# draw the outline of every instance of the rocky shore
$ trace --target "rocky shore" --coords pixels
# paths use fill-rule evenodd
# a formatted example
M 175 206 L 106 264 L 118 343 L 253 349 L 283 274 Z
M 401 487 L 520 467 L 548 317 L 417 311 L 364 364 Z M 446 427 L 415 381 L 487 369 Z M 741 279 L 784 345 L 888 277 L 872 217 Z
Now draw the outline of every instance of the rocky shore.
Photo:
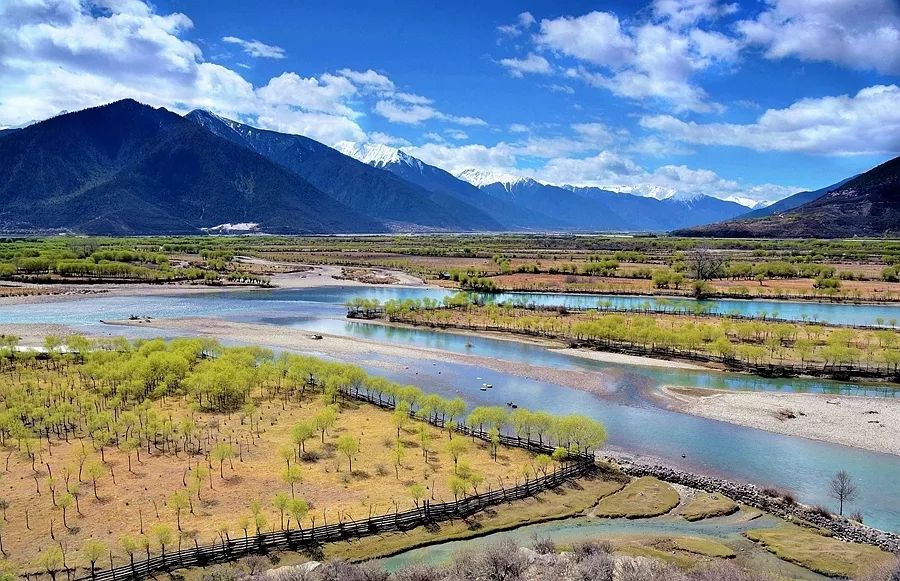
M 727 480 L 700 475 L 659 464 L 643 463 L 625 454 L 606 454 L 603 459 L 615 462 L 625 474 L 633 477 L 652 476 L 663 481 L 726 496 L 737 502 L 760 509 L 790 521 L 802 520 L 816 527 L 830 531 L 834 538 L 845 541 L 874 545 L 888 552 L 900 553 L 900 535 L 871 527 L 846 518 L 833 515 L 826 516 L 814 508 L 776 496 L 752 484 L 731 482 Z

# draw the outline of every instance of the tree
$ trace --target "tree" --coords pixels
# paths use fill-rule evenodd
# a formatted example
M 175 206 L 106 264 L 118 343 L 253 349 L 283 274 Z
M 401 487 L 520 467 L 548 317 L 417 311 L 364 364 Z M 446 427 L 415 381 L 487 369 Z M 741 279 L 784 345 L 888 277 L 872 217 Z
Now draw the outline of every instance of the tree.
M 420 484 L 416 483 L 409 487 L 410 494 L 413 499 L 417 509 L 421 500 L 425 498 L 426 494 L 426 489 Z
M 134 571 L 134 555 L 137 549 L 137 541 L 132 537 L 127 535 L 120 538 L 120 544 L 124 552 L 128 555 L 132 571 Z
M 851 502 L 857 498 L 858 492 L 858 488 L 855 481 L 849 473 L 844 470 L 840 470 L 833 477 L 830 483 L 829 490 L 830 496 L 839 502 L 839 515 L 843 515 L 843 507 L 845 502 Z
M 337 442 L 337 449 L 347 457 L 349 462 L 349 470 L 352 474 L 352 463 L 353 459 L 359 451 L 359 443 L 357 439 L 350 435 L 344 435 L 339 438 Z
M 305 451 L 305 442 L 312 438 L 315 434 L 316 430 L 316 426 L 306 421 L 302 421 L 295 425 L 292 431 L 292 440 L 294 444 L 298 446 L 298 456 Z
M 690 263 L 693 277 L 700 281 L 704 281 L 719 277 L 726 262 L 726 258 L 715 254 L 709 248 L 701 247 L 694 249 L 690 256 Z
M 85 471 L 87 478 L 91 480 L 95 499 L 99 500 L 97 484 L 98 479 L 104 475 L 106 471 L 102 464 L 94 460 L 85 467 Z
M 235 454 L 233 446 L 227 443 L 218 443 L 212 450 L 210 454 L 212 460 L 219 462 L 220 474 L 220 478 L 224 480 L 223 466 L 225 460 L 229 460 L 233 458 Z
M 161 549 L 161 554 L 164 562 L 166 551 L 166 546 L 171 544 L 173 539 L 173 534 L 171 529 L 168 525 L 162 524 L 158 524 L 153 527 L 153 533 L 155 538 Z
M 309 510 L 309 505 L 304 499 L 294 499 L 289 503 L 288 508 L 290 514 L 296 521 L 298 528 L 302 529 L 302 522 Z
M 324 443 L 324 438 L 327 431 L 330 428 L 337 422 L 337 411 L 333 406 L 328 406 L 317 414 L 314 418 L 313 422 L 316 428 L 321 434 L 321 442 Z
M 96 564 L 107 552 L 106 546 L 101 542 L 93 539 L 89 539 L 85 543 L 81 550 L 81 552 L 84 558 L 88 563 L 91 571 L 91 577 L 95 578 Z
M 280 522 L 281 530 L 285 530 L 284 515 L 287 510 L 288 510 L 291 500 L 286 493 L 280 492 L 273 497 L 273 506 L 279 511 L 280 517 Z
M 282 470 L 282 480 L 291 487 L 291 497 L 295 499 L 295 485 L 301 482 L 302 478 L 300 467 L 295 464 Z
M 54 581 L 59 570 L 63 567 L 64 557 L 62 550 L 58 545 L 53 544 L 47 547 L 38 557 L 38 562 L 42 568 L 44 568 L 51 578 Z
M 171 509 L 175 511 L 176 515 L 177 528 L 180 532 L 182 529 L 180 518 L 183 510 L 189 507 L 190 501 L 188 493 L 184 491 L 175 491 L 169 499 L 168 504 Z
M 466 451 L 467 449 L 466 441 L 459 439 L 456 440 L 450 440 L 447 445 L 447 450 L 454 462 L 454 473 L 457 472 L 459 460 Z
M 74 497 L 70 493 L 66 492 L 65 494 L 60 495 L 57 501 L 57 505 L 62 511 L 62 518 L 64 526 L 68 529 L 69 527 L 67 521 L 67 510 L 71 507 L 74 502 Z
M 448 481 L 448 484 L 454 496 L 455 500 L 459 500 L 460 496 L 464 497 L 467 486 L 467 482 L 463 479 L 456 476 L 451 476 Z

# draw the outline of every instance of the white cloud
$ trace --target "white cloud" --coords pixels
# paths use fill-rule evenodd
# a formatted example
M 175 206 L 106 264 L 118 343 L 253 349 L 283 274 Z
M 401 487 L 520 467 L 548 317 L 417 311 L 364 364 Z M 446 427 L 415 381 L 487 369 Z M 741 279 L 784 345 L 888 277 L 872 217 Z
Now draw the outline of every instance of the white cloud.
M 429 98 L 398 90 L 394 82 L 380 71 L 342 69 L 336 72 L 304 76 L 288 71 L 256 86 L 234 70 L 207 60 L 199 47 L 184 37 L 194 24 L 184 13 L 157 14 L 150 5 L 138 0 L 0 0 L 0 125 L 10 126 L 128 97 L 183 113 L 194 108 L 202 108 L 268 129 L 303 134 L 330 144 L 342 140 L 363 141 L 367 135 L 357 121 L 365 115 L 364 108 L 384 100 L 395 105 L 396 115 L 407 119 L 432 118 L 463 126 L 484 124 L 483 120 L 474 117 L 446 115 L 433 107 Z M 283 53 L 276 47 L 228 36 L 224 41 L 239 46 L 252 56 L 275 58 Z
M 754 19 L 741 21 L 737 26 L 747 42 L 764 47 L 766 57 L 773 59 L 793 57 L 809 61 L 825 61 L 856 69 L 875 69 L 886 74 L 900 74 L 900 5 L 894 0 L 767 0 L 768 7 Z
M 537 44 L 554 51 L 594 64 L 612 68 L 617 68 L 627 65 L 634 56 L 634 40 L 623 31 L 618 18 L 615 14 L 595 11 L 580 17 L 570 17 L 566 16 L 555 19 L 545 19 L 541 21 L 539 33 L 536 38 Z
M 263 58 L 282 59 L 286 57 L 284 49 L 280 47 L 266 44 L 256 40 L 245 40 L 238 37 L 230 36 L 222 37 L 222 42 L 239 45 L 245 53 L 254 58 Z
M 515 167 L 516 158 L 511 147 L 503 142 L 493 146 L 487 146 L 480 144 L 450 145 L 439 143 L 429 143 L 424 145 L 404 148 L 407 153 L 424 161 L 453 173 L 470 168 L 480 168 L 492 170 L 503 170 Z
M 451 138 L 460 141 L 469 139 L 469 135 L 464 131 L 457 129 L 449 129 L 444 132 Z
M 338 71 L 339 74 L 347 78 L 355 84 L 370 90 L 387 91 L 394 91 L 395 85 L 391 79 L 386 76 L 371 69 L 364 71 L 356 71 L 345 68 Z
M 737 12 L 739 6 L 735 3 L 724 4 L 716 0 L 655 0 L 652 7 L 654 15 L 659 19 L 669 22 L 673 26 L 678 28 L 695 25 L 703 20 L 714 20 Z
M 537 45 L 556 54 L 575 59 L 579 63 L 565 70 L 564 76 L 580 79 L 593 86 L 607 89 L 617 95 L 638 101 L 650 98 L 670 103 L 678 111 L 710 112 L 720 110 L 721 106 L 711 102 L 703 89 L 692 83 L 692 78 L 699 73 L 734 62 L 739 54 L 740 47 L 737 41 L 720 33 L 696 28 L 682 31 L 682 25 L 721 14 L 724 9 L 716 3 L 695 1 L 657 3 L 656 14 L 663 20 L 636 25 L 623 25 L 614 13 L 594 12 L 578 17 L 566 16 L 550 20 L 542 20 L 539 34 L 534 37 Z
M 498 31 L 509 36 L 518 36 L 537 22 L 531 13 L 526 11 L 519 14 L 516 23 L 512 24 L 498 26 Z
M 794 151 L 807 153 L 836 155 L 900 153 L 900 88 L 896 85 L 879 85 L 862 89 L 856 94 L 803 99 L 784 109 L 769 109 L 752 124 L 686 122 L 667 115 L 645 117 L 640 121 L 643 127 L 660 132 L 669 138 L 702 145 L 722 145 L 743 147 L 761 151 Z
M 273 78 L 264 86 L 257 90 L 257 95 L 266 102 L 297 107 L 311 111 L 322 112 L 356 118 L 359 114 L 346 104 L 345 100 L 356 93 L 357 89 L 347 78 L 326 73 L 317 78 L 313 77 L 305 78 L 301 77 L 295 73 L 289 72 Z
M 548 74 L 553 71 L 548 59 L 530 52 L 525 59 L 507 58 L 499 60 L 500 64 L 507 68 L 512 76 L 519 78 L 523 77 L 525 73 L 540 74 Z
M 407 104 L 392 100 L 382 100 L 377 102 L 374 108 L 375 112 L 391 122 L 416 125 L 424 121 L 432 119 L 436 117 L 438 113 L 434 108 L 424 105 Z

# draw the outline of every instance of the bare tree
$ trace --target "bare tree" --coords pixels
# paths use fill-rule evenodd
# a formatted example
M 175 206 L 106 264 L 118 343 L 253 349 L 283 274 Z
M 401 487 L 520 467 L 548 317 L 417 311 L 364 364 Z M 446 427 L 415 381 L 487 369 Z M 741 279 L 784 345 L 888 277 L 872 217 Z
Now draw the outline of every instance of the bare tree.
M 856 483 L 849 473 L 844 470 L 841 470 L 835 474 L 830 483 L 830 488 L 829 492 L 830 496 L 839 502 L 839 515 L 842 515 L 843 507 L 845 502 L 851 502 L 857 498 L 858 490 Z
M 694 278 L 703 281 L 712 279 L 721 275 L 724 266 L 726 262 L 726 258 L 720 255 L 713 253 L 709 248 L 703 247 L 697 247 L 692 252 L 690 256 L 690 262 Z

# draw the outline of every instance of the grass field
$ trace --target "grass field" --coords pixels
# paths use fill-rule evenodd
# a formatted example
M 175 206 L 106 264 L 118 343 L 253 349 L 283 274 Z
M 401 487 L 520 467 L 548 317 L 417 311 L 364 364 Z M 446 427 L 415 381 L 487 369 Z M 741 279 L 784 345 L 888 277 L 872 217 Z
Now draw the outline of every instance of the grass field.
M 719 494 L 715 494 L 704 492 L 697 492 L 685 505 L 680 512 L 681 516 L 689 521 L 695 521 L 732 514 L 738 510 L 738 505 L 730 499 Z
M 641 477 L 628 484 L 620 491 L 603 499 L 598 505 L 594 512 L 595 516 L 611 518 L 646 518 L 666 514 L 679 504 L 679 493 L 669 485 L 651 477 Z
M 793 525 L 787 524 L 776 529 L 750 530 L 745 533 L 748 538 L 762 544 L 768 550 L 780 558 L 794 563 L 821 574 L 834 577 L 852 577 L 882 562 L 890 559 L 890 555 L 873 546 L 844 542 L 823 536 L 813 531 Z

